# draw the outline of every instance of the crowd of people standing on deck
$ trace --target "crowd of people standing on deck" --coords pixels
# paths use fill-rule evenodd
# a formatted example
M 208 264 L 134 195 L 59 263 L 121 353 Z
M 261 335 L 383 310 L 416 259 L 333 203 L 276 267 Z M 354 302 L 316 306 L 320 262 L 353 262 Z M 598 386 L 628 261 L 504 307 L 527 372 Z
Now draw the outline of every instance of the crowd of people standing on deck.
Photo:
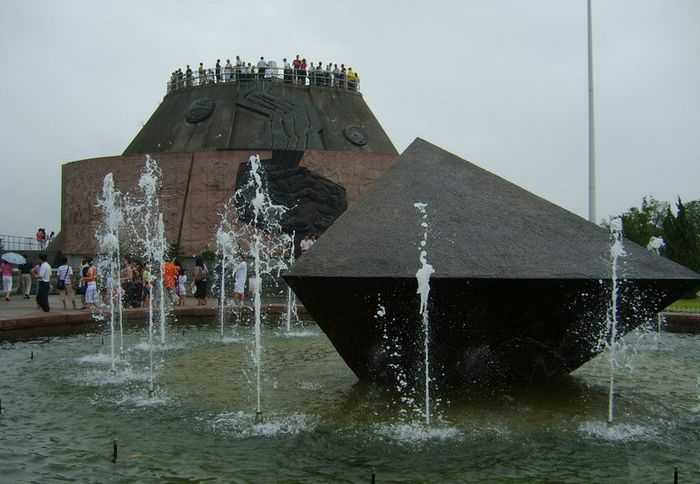
M 279 80 L 288 84 L 345 89 L 352 91 L 358 91 L 360 78 L 358 73 L 348 66 L 331 63 L 309 62 L 299 54 L 291 62 L 285 57 L 279 67 L 275 60 L 266 60 L 263 56 L 255 63 L 247 62 L 236 56 L 233 62 L 228 58 L 223 66 L 221 59 L 217 59 L 215 67 L 205 67 L 201 61 L 194 70 L 189 64 L 183 69 L 179 68 L 173 72 L 168 83 L 168 92 L 189 87 L 232 82 L 247 82 L 255 80 Z

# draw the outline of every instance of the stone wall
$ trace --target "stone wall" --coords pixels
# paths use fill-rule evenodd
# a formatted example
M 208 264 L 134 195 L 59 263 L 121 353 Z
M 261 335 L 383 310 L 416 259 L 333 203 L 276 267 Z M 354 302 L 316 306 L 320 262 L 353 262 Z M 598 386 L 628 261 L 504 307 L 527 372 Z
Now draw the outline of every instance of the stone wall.
M 156 157 L 163 174 L 163 185 L 160 196 L 168 242 L 179 246 L 180 255 L 192 255 L 214 246 L 214 234 L 219 221 L 219 209 L 233 193 L 240 164 L 247 161 L 252 152 L 248 150 L 227 150 L 190 153 L 160 153 Z M 139 198 L 138 182 L 145 158 L 142 154 L 88 159 L 67 163 L 62 167 L 61 226 L 62 250 L 68 255 L 93 255 L 96 249 L 95 234 L 100 217 L 96 204 L 97 197 L 102 188 L 102 180 L 107 173 L 113 173 L 116 188 Z M 397 155 L 359 152 L 307 150 L 300 165 L 346 188 L 348 205 L 352 205 L 394 162 Z M 272 151 L 255 151 L 262 158 L 271 158 Z

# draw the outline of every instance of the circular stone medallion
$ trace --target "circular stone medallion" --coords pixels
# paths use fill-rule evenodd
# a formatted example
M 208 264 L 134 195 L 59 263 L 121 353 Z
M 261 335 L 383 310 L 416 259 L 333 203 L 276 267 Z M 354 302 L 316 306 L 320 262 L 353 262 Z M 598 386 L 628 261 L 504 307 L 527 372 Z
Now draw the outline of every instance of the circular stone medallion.
M 357 146 L 362 146 L 367 145 L 368 137 L 364 129 L 358 126 L 347 126 L 343 131 L 344 136 L 348 141 Z
M 185 115 L 185 120 L 189 123 L 194 124 L 205 120 L 212 114 L 215 108 L 215 101 L 209 98 L 200 98 L 191 103 Z

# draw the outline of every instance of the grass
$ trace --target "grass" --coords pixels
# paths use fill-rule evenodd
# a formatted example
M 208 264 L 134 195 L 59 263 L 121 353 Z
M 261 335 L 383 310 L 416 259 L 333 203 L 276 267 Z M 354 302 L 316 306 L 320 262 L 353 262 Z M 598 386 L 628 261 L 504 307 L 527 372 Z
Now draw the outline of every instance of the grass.
M 667 308 L 668 311 L 698 313 L 700 313 L 700 298 L 696 298 L 690 299 L 680 299 L 672 304 Z

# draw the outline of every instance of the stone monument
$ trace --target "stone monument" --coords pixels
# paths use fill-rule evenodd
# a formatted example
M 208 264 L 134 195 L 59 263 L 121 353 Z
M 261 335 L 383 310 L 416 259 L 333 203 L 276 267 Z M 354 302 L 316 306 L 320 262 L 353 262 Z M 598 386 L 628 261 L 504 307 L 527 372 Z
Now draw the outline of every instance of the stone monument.
M 321 233 L 381 175 L 392 165 L 398 155 L 392 143 L 356 88 L 352 86 L 304 82 L 289 82 L 280 76 L 266 78 L 185 81 L 169 91 L 151 117 L 120 156 L 81 160 L 64 164 L 62 168 L 61 221 L 61 249 L 70 256 L 93 255 L 96 249 L 93 235 L 97 218 L 95 199 L 105 174 L 113 172 L 116 186 L 123 192 L 135 192 L 145 155 L 149 154 L 159 162 L 164 176 L 160 199 L 164 212 L 167 241 L 180 254 L 193 255 L 211 247 L 220 209 L 244 176 L 250 154 L 259 154 L 270 176 L 272 192 L 277 201 L 295 207 L 285 221 L 285 229 L 296 231 L 298 239 L 307 233 Z

